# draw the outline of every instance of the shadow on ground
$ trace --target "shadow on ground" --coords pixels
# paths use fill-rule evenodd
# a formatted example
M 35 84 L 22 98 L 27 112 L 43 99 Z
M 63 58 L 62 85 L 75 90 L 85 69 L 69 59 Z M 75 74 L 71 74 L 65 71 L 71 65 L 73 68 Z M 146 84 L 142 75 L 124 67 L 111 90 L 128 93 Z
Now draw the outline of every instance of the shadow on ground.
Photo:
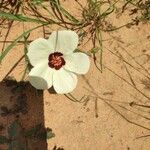
M 35 90 L 28 82 L 18 82 L 14 80 L 10 79 L 7 79 L 1 82 L 0 83 L 0 150 L 4 150 L 8 149 L 11 150 L 47 150 L 47 144 L 46 140 L 47 136 L 47 130 L 51 131 L 51 129 L 45 129 L 44 122 L 44 113 L 43 106 L 44 108 L 43 99 L 43 93 L 44 92 Z

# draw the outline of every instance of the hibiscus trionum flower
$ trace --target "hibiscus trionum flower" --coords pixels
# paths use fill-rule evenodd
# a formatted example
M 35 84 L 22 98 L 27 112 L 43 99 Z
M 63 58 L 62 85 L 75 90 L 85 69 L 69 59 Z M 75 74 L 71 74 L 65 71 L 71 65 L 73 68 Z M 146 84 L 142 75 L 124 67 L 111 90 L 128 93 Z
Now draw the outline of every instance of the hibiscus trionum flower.
M 87 73 L 89 69 L 90 63 L 89 57 L 85 54 L 81 52 L 75 52 L 73 51 L 77 48 L 78 42 L 78 36 L 74 31 L 68 30 L 64 30 L 60 31 L 54 31 L 47 40 L 43 38 L 39 38 L 30 43 L 27 55 L 33 68 L 31 70 L 29 74 L 29 82 L 37 89 L 48 89 L 53 86 L 56 92 L 62 94 L 72 92 L 75 87 L 76 87 L 77 83 L 77 78 L 76 74 L 83 74 Z

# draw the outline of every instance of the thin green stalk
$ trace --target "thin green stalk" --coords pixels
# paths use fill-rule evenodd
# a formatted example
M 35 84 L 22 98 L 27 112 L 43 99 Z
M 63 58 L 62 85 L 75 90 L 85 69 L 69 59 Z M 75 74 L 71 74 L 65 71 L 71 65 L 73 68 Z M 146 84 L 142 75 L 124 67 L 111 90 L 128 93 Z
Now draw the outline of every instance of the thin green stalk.
M 31 32 L 36 29 L 41 27 L 44 25 L 39 25 L 41 26 L 37 26 L 33 28 L 26 31 L 14 40 L 4 51 L 0 53 L 0 63 L 10 51 L 11 50 L 12 50 L 15 45 L 16 47 L 16 45 L 20 39 L 21 41 L 22 37 L 23 39 L 25 35 L 26 36 Z M 48 22 L 47 25 L 49 24 Z

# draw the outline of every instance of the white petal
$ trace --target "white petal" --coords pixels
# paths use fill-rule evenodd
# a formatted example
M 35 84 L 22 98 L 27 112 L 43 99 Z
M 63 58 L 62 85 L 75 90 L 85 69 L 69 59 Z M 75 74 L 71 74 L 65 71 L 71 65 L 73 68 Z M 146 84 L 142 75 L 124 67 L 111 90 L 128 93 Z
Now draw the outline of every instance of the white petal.
M 60 94 L 63 94 L 72 92 L 75 88 L 77 84 L 77 76 L 71 72 L 67 71 L 62 68 L 59 70 L 54 72 L 53 77 L 53 86 L 56 92 Z
M 64 58 L 66 62 L 66 65 L 64 67 L 65 69 L 79 74 L 86 74 L 88 71 L 90 66 L 90 62 L 89 58 L 86 54 L 79 52 L 75 53 L 70 54 L 72 55 L 65 55 Z
M 44 60 L 48 59 L 49 54 L 54 50 L 54 48 L 53 43 L 51 43 L 47 40 L 42 38 L 38 38 L 40 39 L 37 39 L 30 43 L 29 48 L 28 46 L 28 51 L 27 55 L 29 59 L 31 64 L 34 66 Z
M 45 61 L 41 63 L 36 65 L 30 72 L 29 75 L 29 81 L 31 84 L 31 85 L 37 89 L 49 89 L 52 85 L 53 70 L 49 67 L 48 68 L 48 63 Z
M 54 43 L 55 45 L 55 51 L 58 51 L 64 53 L 62 54 L 67 54 L 72 52 L 77 48 L 78 42 L 79 38 L 78 40 L 78 36 L 74 31 L 68 30 L 64 30 L 62 31 L 56 31 L 52 32 L 52 33 L 49 38 L 48 41 L 49 39 L 50 43 Z

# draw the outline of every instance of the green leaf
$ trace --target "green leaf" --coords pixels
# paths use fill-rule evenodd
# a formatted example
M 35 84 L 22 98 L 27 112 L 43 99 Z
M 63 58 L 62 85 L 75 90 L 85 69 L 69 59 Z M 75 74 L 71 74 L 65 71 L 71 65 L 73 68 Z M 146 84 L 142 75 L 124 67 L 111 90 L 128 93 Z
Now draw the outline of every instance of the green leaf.
M 33 3 L 38 5 L 43 3 L 45 1 L 43 0 L 32 0 Z
M 0 136 L 0 144 L 5 144 L 9 143 L 9 139 L 8 139 L 4 136 Z
M 55 137 L 55 135 L 52 131 L 52 130 L 48 128 L 47 131 L 47 139 L 49 139 Z
M 55 135 L 52 131 L 52 129 L 48 128 L 47 129 L 40 124 L 39 124 L 35 126 L 34 127 L 27 131 L 26 130 L 24 134 L 26 138 L 37 139 L 44 140 L 49 139 L 55 137 Z
M 24 137 L 30 138 L 34 138 L 36 134 L 37 130 L 37 126 L 34 127 L 29 130 L 25 131 L 24 135 L 26 136 Z
M 94 54 L 98 52 L 100 49 L 99 47 L 94 47 L 96 48 L 93 48 L 89 51 Z
M 83 52 L 79 49 L 75 49 L 74 52 Z
M 14 14 L 16 15 L 6 12 L 0 11 L 0 17 L 5 18 L 9 20 L 12 20 L 22 22 L 33 22 L 40 23 L 44 24 L 47 23 L 47 22 L 40 20 L 32 18 L 27 17 L 20 14 Z

